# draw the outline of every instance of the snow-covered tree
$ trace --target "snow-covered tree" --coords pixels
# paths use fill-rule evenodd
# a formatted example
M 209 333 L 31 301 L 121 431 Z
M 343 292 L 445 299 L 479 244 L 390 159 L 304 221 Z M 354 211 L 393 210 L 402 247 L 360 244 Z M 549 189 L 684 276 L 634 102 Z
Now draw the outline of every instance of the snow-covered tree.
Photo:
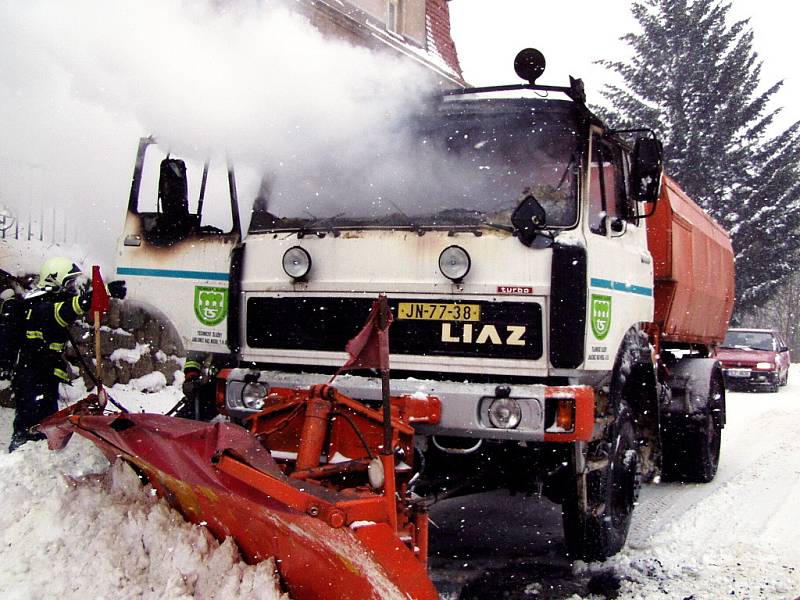
M 739 325 L 746 327 L 773 328 L 780 331 L 793 353 L 800 351 L 800 306 L 797 305 L 800 298 L 800 273 L 796 273 L 782 282 L 779 288 L 772 293 L 769 300 L 762 305 L 742 316 Z
M 729 23 L 730 1 L 720 0 L 640 0 L 632 4 L 632 11 L 642 30 L 622 37 L 635 51 L 629 62 L 599 61 L 621 76 L 621 84 L 607 86 L 604 95 L 611 106 L 599 111 L 613 124 L 623 127 L 647 125 L 656 130 L 664 143 L 667 172 L 700 204 L 731 232 L 737 261 L 737 312 L 763 303 L 772 291 L 796 269 L 800 238 L 795 234 L 800 224 L 800 122 L 775 136 L 775 117 L 781 109 L 769 107 L 782 82 L 763 89 L 760 84 L 762 64 L 753 48 L 753 33 L 746 19 Z

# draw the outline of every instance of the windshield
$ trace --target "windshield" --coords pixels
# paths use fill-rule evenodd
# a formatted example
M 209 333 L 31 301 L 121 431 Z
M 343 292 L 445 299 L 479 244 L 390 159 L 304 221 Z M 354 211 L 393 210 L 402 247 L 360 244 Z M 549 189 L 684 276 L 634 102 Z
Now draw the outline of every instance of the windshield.
M 774 339 L 771 333 L 767 332 L 737 331 L 729 331 L 726 336 L 721 347 L 772 351 L 776 350 Z
M 578 142 L 573 112 L 562 110 L 537 113 L 527 109 L 513 113 L 471 114 L 461 113 L 423 118 L 397 135 L 388 146 L 375 150 L 374 159 L 367 169 L 346 163 L 346 156 L 329 157 L 336 168 L 304 174 L 289 185 L 273 172 L 265 176 L 253 210 L 250 231 L 301 228 L 368 227 L 473 227 L 483 225 L 511 229 L 510 215 L 522 197 L 532 193 L 545 209 L 547 227 L 571 227 L 577 222 L 576 179 Z

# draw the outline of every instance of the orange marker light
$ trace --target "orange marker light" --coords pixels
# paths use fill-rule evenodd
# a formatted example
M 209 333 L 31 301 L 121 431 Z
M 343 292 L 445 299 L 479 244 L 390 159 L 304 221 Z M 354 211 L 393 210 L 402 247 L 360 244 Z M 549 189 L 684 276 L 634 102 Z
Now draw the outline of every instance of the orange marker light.
M 569 432 L 574 430 L 575 408 L 575 404 L 573 399 L 559 399 L 556 416 L 556 425 L 559 431 Z

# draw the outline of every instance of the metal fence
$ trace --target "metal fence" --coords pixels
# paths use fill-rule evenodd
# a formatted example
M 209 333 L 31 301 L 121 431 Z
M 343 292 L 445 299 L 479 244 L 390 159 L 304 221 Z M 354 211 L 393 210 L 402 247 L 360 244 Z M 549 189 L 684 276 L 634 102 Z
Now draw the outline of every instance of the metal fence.
M 0 239 L 29 240 L 37 240 L 49 243 L 67 243 L 76 241 L 77 230 L 66 213 L 55 206 L 47 207 L 43 204 L 36 209 L 32 208 L 26 213 L 19 216 L 10 210 L 0 207 Z

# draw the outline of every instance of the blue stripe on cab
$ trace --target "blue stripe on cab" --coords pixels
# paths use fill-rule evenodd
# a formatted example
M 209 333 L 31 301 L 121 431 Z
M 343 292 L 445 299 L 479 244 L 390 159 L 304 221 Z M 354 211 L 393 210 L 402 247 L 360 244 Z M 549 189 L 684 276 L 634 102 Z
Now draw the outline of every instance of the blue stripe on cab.
M 603 279 L 591 278 L 590 283 L 592 287 L 630 293 L 643 296 L 652 297 L 653 291 L 651 288 Z
M 160 269 L 147 268 L 117 267 L 117 275 L 126 276 L 156 277 L 182 279 L 200 279 L 218 281 L 229 281 L 229 273 L 199 271 Z

